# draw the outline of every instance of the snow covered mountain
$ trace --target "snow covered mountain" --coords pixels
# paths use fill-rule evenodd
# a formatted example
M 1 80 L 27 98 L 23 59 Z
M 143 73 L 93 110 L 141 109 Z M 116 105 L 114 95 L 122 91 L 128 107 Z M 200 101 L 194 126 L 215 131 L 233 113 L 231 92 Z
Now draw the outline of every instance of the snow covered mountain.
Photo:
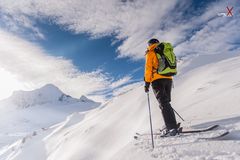
M 84 96 L 83 96 L 79 99 L 72 98 L 72 97 L 63 93 L 60 89 L 55 86 L 51 84 L 47 84 L 41 88 L 33 91 L 15 91 L 11 97 L 10 96 L 9 101 L 13 102 L 14 105 L 21 108 L 25 108 L 33 106 L 46 104 L 48 103 L 57 104 L 55 103 L 67 104 L 80 102 L 91 102 Z
M 136 159 L 140 160 L 163 159 L 174 160 L 179 159 L 183 160 L 212 159 L 240 159 L 240 142 L 240 116 L 239 112 L 240 94 L 240 57 L 235 57 L 215 63 L 202 65 L 176 78 L 175 88 L 173 90 L 173 107 L 183 116 L 186 121 L 182 122 L 182 126 L 187 127 L 191 126 L 196 128 L 207 126 L 211 124 L 220 124 L 224 130 L 229 130 L 230 134 L 220 141 L 198 141 L 192 137 L 174 137 L 166 140 L 160 139 L 155 139 L 156 148 L 151 152 L 151 140 L 137 141 L 132 138 L 136 132 L 149 132 L 149 124 L 147 102 L 142 83 L 129 86 L 128 92 L 117 96 L 101 107 L 86 114 L 84 118 L 78 114 L 74 114 L 70 116 L 63 122 L 44 130 L 39 130 L 36 134 L 32 134 L 23 138 L 9 146 L 2 148 L 0 152 L 0 159 L 19 160 L 88 160 L 131 160 Z M 153 94 L 150 91 L 150 96 L 152 109 L 153 125 L 155 131 L 163 125 L 160 110 Z
M 90 99 L 83 95 L 80 97 L 80 101 L 83 102 L 89 102 L 87 103 L 91 102 L 95 102 L 94 101 Z
M 1 130 L 0 135 L 0 148 L 17 140 L 31 133 L 44 128 L 47 128 L 64 120 L 68 116 L 72 114 L 78 114 L 81 120 L 84 116 L 85 112 L 97 108 L 101 104 L 91 100 L 84 96 L 79 99 L 72 98 L 72 97 L 65 94 L 59 89 L 55 85 L 49 84 L 38 89 L 31 91 L 18 91 L 14 92 L 12 96 L 7 99 L 0 101 L 0 126 Z

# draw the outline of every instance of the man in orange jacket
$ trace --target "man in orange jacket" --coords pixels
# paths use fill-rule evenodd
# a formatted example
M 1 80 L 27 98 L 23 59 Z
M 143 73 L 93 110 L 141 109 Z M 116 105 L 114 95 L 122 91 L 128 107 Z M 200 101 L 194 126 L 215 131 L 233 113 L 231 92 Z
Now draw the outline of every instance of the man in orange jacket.
M 152 88 L 156 98 L 159 102 L 165 124 L 165 128 L 162 133 L 162 136 L 174 136 L 177 134 L 177 130 L 179 126 L 177 124 L 175 116 L 174 111 L 170 104 L 171 100 L 172 77 L 170 76 L 164 76 L 157 73 L 157 71 L 159 63 L 158 59 L 154 50 L 159 44 L 159 41 L 156 39 L 150 39 L 148 42 L 148 48 L 146 52 L 145 58 L 145 73 L 144 77 L 145 83 L 145 92 L 148 93 L 150 84 L 152 85 Z

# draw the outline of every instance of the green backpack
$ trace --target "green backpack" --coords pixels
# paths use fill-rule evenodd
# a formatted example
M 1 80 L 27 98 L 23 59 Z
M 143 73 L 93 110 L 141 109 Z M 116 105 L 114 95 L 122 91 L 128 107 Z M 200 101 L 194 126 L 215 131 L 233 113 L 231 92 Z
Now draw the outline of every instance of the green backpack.
M 166 76 L 173 76 L 177 74 L 177 62 L 176 57 L 173 51 L 173 46 L 169 43 L 168 43 L 163 42 L 159 44 L 154 50 L 158 59 L 159 65 L 157 71 L 158 74 Z

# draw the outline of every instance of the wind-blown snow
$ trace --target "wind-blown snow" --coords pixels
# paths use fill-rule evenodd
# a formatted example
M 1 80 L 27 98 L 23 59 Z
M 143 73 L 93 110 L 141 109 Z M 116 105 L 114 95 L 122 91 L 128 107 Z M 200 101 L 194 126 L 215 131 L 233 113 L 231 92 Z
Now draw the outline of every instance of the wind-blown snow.
M 181 138 L 175 137 L 164 140 L 159 139 L 155 140 L 156 147 L 152 152 L 150 140 L 141 142 L 132 139 L 136 132 L 149 132 L 149 124 L 147 102 L 147 98 L 144 92 L 142 83 L 135 84 L 124 89 L 125 93 L 119 94 L 101 107 L 91 111 L 82 118 L 81 114 L 75 114 L 69 117 L 63 122 L 44 130 L 37 131 L 36 133 L 18 141 L 10 146 L 2 148 L 0 155 L 0 159 L 19 160 L 57 160 L 131 160 L 135 159 L 142 160 L 161 159 L 176 160 L 180 159 L 185 160 L 240 159 L 240 115 L 239 110 L 240 96 L 240 57 L 234 57 L 234 58 L 223 60 L 219 62 L 210 64 L 204 64 L 186 73 L 176 77 L 175 86 L 173 90 L 173 106 L 182 116 L 186 121 L 181 124 L 186 127 L 192 126 L 196 128 L 207 126 L 211 124 L 220 124 L 222 130 L 229 130 L 231 134 L 218 141 L 201 141 L 194 139 L 194 136 L 186 138 Z M 150 95 L 152 110 L 153 126 L 155 131 L 163 125 L 161 114 L 156 100 L 151 91 Z

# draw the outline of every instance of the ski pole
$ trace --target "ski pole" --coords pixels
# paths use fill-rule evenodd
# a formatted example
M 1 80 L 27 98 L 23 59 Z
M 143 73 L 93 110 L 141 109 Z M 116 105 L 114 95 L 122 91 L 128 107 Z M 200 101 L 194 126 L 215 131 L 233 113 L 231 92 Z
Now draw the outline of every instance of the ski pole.
M 148 103 L 149 112 L 150 126 L 151 132 L 152 146 L 153 150 L 154 149 L 154 145 L 153 134 L 152 121 L 151 114 L 150 101 L 149 97 L 149 93 L 147 93 Z
M 176 114 L 184 121 L 185 121 L 178 113 L 173 107 L 171 107 Z
M 173 110 L 180 118 L 181 119 L 184 121 L 185 121 L 178 113 L 175 109 L 171 107 Z M 174 88 L 174 81 L 172 81 L 172 88 Z

